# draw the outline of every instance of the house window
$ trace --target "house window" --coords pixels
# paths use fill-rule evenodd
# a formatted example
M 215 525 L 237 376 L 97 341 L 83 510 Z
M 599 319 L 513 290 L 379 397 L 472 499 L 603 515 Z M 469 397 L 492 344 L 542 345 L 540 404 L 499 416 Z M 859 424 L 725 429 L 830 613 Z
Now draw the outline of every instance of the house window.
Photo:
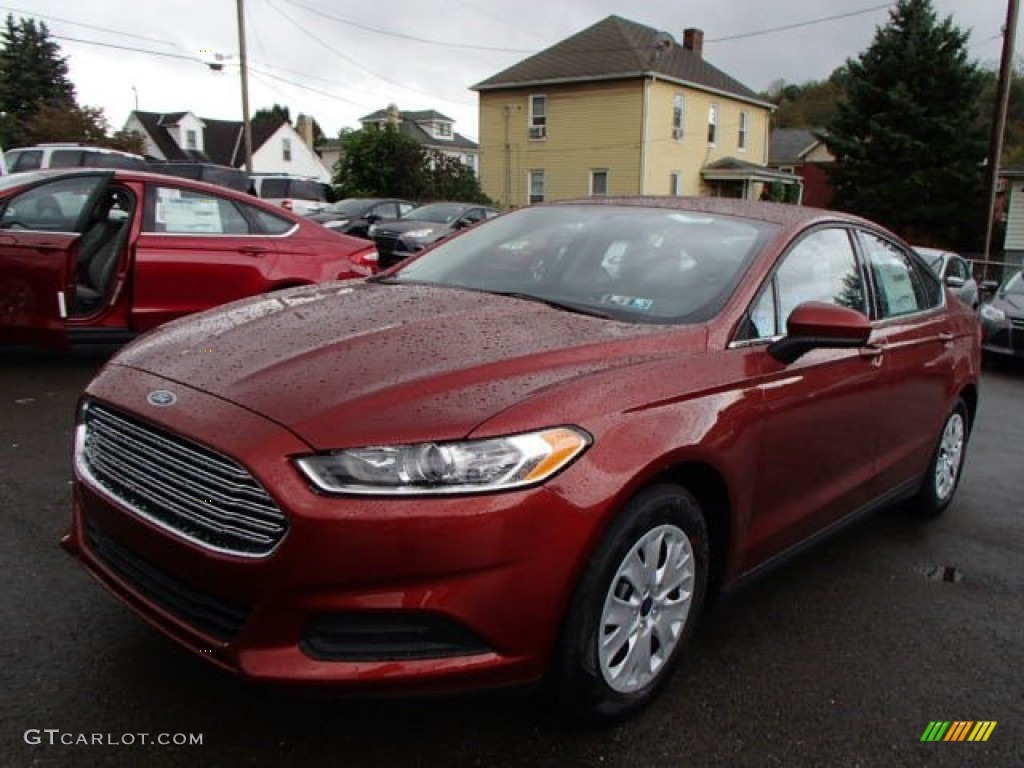
M 196 130 L 191 129 L 186 131 L 186 148 L 190 150 L 194 150 L 198 149 L 197 142 L 197 134 Z
M 284 162 L 291 162 L 292 158 L 292 147 L 290 138 L 282 138 L 282 156 Z
M 528 192 L 530 204 L 543 202 L 545 198 L 545 174 L 544 170 L 531 170 L 529 173 L 529 188 Z
M 590 174 L 590 196 L 603 196 L 608 194 L 608 169 L 599 169 L 597 170 L 592 170 Z
M 450 123 L 436 123 L 436 135 L 440 137 L 451 137 L 452 133 L 452 129 Z
M 672 134 L 674 139 L 681 139 L 684 134 L 684 116 L 685 100 L 683 94 L 675 94 L 673 98 L 672 127 Z
M 530 97 L 529 124 L 529 137 L 532 139 L 541 139 L 546 137 L 546 107 L 547 97 L 543 95 L 534 95 Z
M 708 142 L 711 146 L 716 145 L 718 121 L 718 104 L 712 103 L 709 108 L 708 125 Z
M 670 195 L 675 196 L 681 196 L 681 174 L 677 171 L 670 172 Z
M 745 151 L 747 147 L 747 140 L 749 128 L 749 111 L 741 111 L 739 115 L 738 144 L 738 150 Z

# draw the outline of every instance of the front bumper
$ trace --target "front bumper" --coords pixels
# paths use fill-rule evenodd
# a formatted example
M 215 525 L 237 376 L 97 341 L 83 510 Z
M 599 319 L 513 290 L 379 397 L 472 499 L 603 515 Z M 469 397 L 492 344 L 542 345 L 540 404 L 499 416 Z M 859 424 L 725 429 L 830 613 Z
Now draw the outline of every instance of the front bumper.
M 405 499 L 324 497 L 313 492 L 289 460 L 311 449 L 286 428 L 210 395 L 134 370 L 110 365 L 88 390 L 88 396 L 161 430 L 202 443 L 241 464 L 263 485 L 288 517 L 288 531 L 269 555 L 256 557 L 213 551 L 141 516 L 76 470 L 72 529 L 63 542 L 92 576 L 152 625 L 201 658 L 244 677 L 259 681 L 405 693 L 456 691 L 532 682 L 543 676 L 584 550 L 593 533 L 593 517 L 543 487 L 511 493 L 460 497 Z M 173 409 L 148 406 L 146 394 L 156 389 L 173 389 L 179 398 Z

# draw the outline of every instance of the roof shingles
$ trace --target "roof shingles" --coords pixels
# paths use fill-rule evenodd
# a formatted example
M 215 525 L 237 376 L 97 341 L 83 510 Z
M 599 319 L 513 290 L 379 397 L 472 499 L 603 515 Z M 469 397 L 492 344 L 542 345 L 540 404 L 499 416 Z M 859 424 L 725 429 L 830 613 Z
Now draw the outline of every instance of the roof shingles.
M 473 90 L 484 91 L 577 81 L 632 78 L 653 75 L 768 106 L 754 91 L 707 62 L 702 56 L 673 41 L 670 46 L 665 47 L 666 33 L 613 15 L 473 86 Z

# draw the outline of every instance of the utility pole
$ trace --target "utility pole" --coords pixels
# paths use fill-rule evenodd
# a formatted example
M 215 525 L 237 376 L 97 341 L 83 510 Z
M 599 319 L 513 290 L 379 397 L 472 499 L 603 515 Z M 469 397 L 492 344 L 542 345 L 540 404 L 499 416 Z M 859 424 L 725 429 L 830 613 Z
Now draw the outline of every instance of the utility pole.
M 990 259 L 994 212 L 999 176 L 999 172 L 1008 106 L 1018 12 L 1018 0 L 1008 0 L 1006 25 L 1003 31 L 1003 47 L 991 136 L 988 163 L 989 176 L 988 181 L 988 204 L 986 212 L 986 230 L 984 258 L 987 263 Z M 986 278 L 988 273 L 988 267 L 986 263 Z
M 252 173 L 252 133 L 249 109 L 246 48 L 244 17 L 244 0 L 237 0 L 238 33 L 239 37 L 240 69 L 243 121 L 244 149 L 245 169 L 247 173 Z
M 511 197 L 511 155 L 510 132 L 510 122 L 512 106 L 508 104 L 503 106 L 504 128 L 504 203 L 507 208 L 509 206 Z

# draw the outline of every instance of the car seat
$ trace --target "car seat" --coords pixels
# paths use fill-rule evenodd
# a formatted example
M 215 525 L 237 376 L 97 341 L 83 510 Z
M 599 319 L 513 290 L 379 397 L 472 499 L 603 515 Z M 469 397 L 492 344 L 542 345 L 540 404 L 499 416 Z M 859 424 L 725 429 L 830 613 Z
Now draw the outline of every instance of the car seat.
M 76 312 L 80 314 L 96 309 L 106 294 L 118 264 L 120 254 L 130 229 L 132 203 L 131 196 L 125 191 L 111 190 L 98 204 L 90 225 L 79 240 L 78 275 L 75 297 Z

